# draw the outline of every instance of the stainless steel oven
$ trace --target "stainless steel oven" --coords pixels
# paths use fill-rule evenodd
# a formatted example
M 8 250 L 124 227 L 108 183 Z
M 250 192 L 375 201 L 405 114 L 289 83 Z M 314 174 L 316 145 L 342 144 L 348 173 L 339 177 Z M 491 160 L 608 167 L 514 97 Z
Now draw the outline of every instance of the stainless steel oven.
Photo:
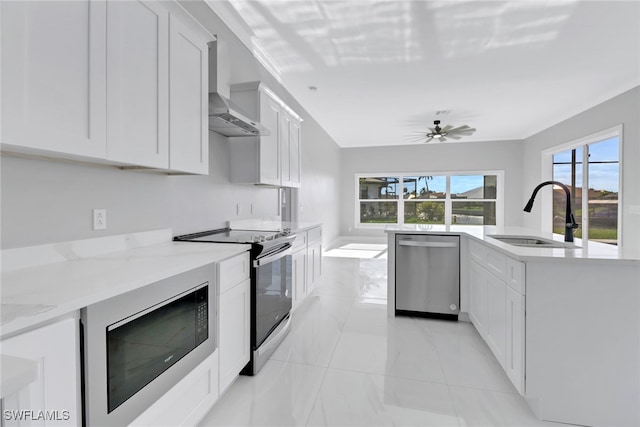
M 243 373 L 251 375 L 259 371 L 282 340 L 288 331 L 290 322 L 290 313 L 292 306 L 292 270 L 291 243 L 283 243 L 259 255 L 252 261 L 256 284 L 252 283 L 252 305 L 256 304 L 251 311 L 255 314 L 254 329 L 252 333 L 252 361 L 245 369 Z
M 259 371 L 289 331 L 290 325 L 290 313 L 292 306 L 292 243 L 296 236 L 289 230 L 266 231 L 220 229 L 173 237 L 177 241 L 184 241 L 208 243 L 247 243 L 252 245 L 251 254 L 251 356 L 250 361 L 241 373 L 245 375 L 254 375 Z

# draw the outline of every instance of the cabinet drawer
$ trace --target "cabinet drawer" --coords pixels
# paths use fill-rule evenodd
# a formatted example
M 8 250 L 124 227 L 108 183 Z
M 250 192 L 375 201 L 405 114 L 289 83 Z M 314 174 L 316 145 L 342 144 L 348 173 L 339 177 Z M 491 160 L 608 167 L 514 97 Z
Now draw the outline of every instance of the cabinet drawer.
M 486 268 L 498 278 L 503 281 L 505 280 L 506 262 L 507 257 L 503 254 L 488 248 L 486 248 Z
M 469 239 L 469 254 L 471 258 L 480 264 L 484 265 L 486 261 L 486 247 L 482 244 L 471 239 Z
M 218 273 L 219 293 L 221 294 L 250 277 L 250 261 L 249 252 L 245 252 L 245 253 L 223 261 L 218 264 Z
M 525 264 L 523 263 L 507 257 L 506 260 L 506 276 L 505 280 L 508 286 L 509 286 L 521 295 L 525 295 Z
M 311 229 L 307 231 L 308 239 L 308 243 L 310 244 L 317 241 L 321 241 L 322 239 L 322 231 L 321 227 L 317 227 Z
M 293 252 L 294 252 L 307 246 L 308 236 L 306 230 L 305 232 L 301 232 L 296 234 L 296 238 L 293 243 L 292 248 Z

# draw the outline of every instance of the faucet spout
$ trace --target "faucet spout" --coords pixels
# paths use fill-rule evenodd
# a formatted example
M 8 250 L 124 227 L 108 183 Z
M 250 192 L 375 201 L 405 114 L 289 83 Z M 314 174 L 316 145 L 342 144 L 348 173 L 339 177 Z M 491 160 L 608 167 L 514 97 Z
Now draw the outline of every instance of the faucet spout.
M 530 212 L 533 206 L 536 195 L 541 188 L 547 185 L 557 185 L 563 189 L 566 195 L 565 229 L 565 235 L 564 242 L 573 242 L 574 240 L 573 230 L 579 227 L 575 220 L 574 214 L 571 209 L 571 196 L 569 188 L 564 184 L 557 181 L 545 181 L 538 185 L 534 190 L 531 197 L 527 203 L 523 210 L 526 212 Z

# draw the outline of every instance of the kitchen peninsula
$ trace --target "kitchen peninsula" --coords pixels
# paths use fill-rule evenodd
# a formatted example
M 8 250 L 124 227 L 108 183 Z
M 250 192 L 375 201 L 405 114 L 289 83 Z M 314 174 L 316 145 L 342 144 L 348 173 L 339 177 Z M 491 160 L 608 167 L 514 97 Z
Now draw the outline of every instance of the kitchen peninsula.
M 562 247 L 562 237 L 524 229 L 474 226 L 404 225 L 387 227 L 389 255 L 388 262 L 388 316 L 395 316 L 395 248 L 397 236 L 430 234 L 459 235 L 461 239 L 461 258 L 460 307 L 462 320 L 467 315 L 498 360 L 520 394 L 524 396 L 538 419 L 584 425 L 632 426 L 640 424 L 640 410 L 637 404 L 640 398 L 640 260 L 637 254 L 624 253 L 618 247 L 594 242 L 585 243 L 577 238 L 573 247 Z M 529 236 L 557 241 L 560 248 L 515 246 L 492 238 L 492 236 Z

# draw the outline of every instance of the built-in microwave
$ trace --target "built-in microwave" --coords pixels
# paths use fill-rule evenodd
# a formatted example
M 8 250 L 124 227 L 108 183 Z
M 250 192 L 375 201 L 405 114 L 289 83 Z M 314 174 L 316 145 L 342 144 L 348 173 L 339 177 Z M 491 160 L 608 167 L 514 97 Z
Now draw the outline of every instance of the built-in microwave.
M 214 351 L 216 347 L 216 316 L 215 265 L 211 264 L 152 284 L 87 307 L 82 310 L 83 364 L 85 419 L 86 425 L 97 426 L 127 425 Z

